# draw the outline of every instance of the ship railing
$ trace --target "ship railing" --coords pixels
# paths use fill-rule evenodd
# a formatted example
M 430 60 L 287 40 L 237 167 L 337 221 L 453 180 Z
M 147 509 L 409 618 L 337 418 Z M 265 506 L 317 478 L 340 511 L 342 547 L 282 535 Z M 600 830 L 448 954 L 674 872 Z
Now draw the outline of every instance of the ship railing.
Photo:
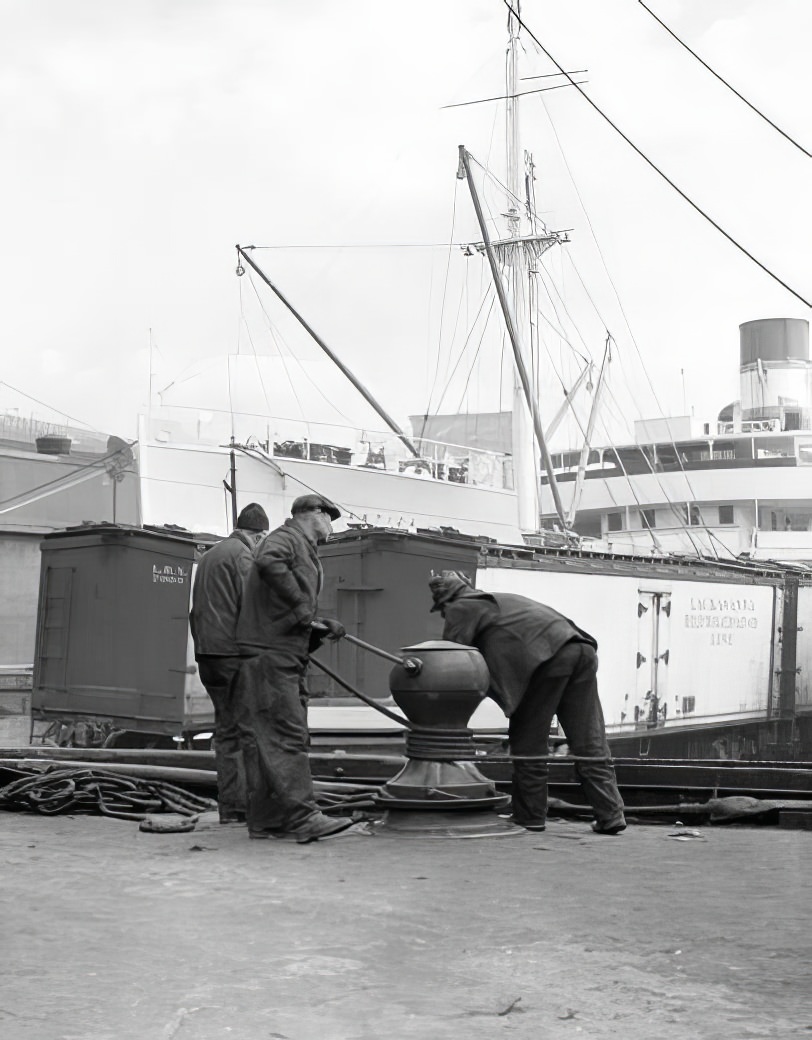
M 339 426 L 334 423 L 304 422 L 289 418 L 201 411 L 176 407 L 146 418 L 148 439 L 162 444 L 189 447 L 201 445 L 226 447 L 231 443 L 256 448 L 277 460 L 292 459 L 382 471 L 409 477 L 498 489 L 513 489 L 512 457 L 508 454 L 465 445 L 420 438 L 412 442 L 419 452 L 417 458 L 394 432 Z
M 600 540 L 611 547 L 611 551 L 636 554 L 667 553 L 734 556 L 751 548 L 743 533 L 724 525 L 691 524 L 679 526 L 659 526 L 650 530 L 643 528 L 625 528 L 605 532 Z

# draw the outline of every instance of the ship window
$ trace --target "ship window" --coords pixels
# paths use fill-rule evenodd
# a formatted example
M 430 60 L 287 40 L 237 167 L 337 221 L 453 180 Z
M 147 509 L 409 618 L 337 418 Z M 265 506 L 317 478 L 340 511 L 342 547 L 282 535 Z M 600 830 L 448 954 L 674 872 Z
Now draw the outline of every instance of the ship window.
M 642 524 L 645 529 L 652 529 L 656 527 L 656 511 L 653 509 L 644 509 L 640 511 Z
M 696 505 L 690 505 L 686 504 L 682 506 L 682 513 L 683 523 L 687 526 L 703 526 L 703 521 L 699 509 Z
M 812 465 L 812 443 L 802 443 L 798 445 L 798 461 L 800 465 Z
M 788 438 L 780 438 L 776 437 L 764 438 L 755 437 L 753 441 L 756 452 L 756 458 L 761 459 L 767 459 L 786 458 L 793 457 L 795 453 L 794 442 Z
M 734 524 L 734 509 L 732 505 L 721 505 L 719 508 L 719 524 Z
M 805 532 L 810 529 L 810 514 L 805 512 L 785 513 L 784 524 L 784 531 Z
M 607 529 L 610 531 L 618 531 L 622 529 L 622 514 L 618 512 L 615 512 L 607 514 Z
M 578 519 L 574 522 L 573 527 L 576 533 L 584 537 L 588 537 L 601 538 L 600 518 L 599 517 L 589 517 Z
M 682 714 L 693 713 L 695 710 L 695 696 L 684 696 L 682 699 Z

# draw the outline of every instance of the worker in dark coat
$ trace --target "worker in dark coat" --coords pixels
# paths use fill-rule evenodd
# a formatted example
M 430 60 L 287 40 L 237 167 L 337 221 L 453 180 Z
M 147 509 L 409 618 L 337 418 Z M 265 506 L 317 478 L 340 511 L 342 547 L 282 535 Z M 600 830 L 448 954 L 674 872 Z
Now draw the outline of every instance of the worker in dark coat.
M 491 675 L 490 694 L 509 718 L 508 733 L 512 756 L 546 756 L 552 716 L 557 717 L 573 755 L 602 760 L 574 764 L 583 791 L 594 812 L 593 830 L 602 834 L 616 834 L 625 829 L 624 808 L 609 755 L 602 710 L 597 690 L 597 640 L 554 609 L 523 596 L 503 593 L 490 594 L 473 588 L 466 575 L 448 570 L 429 581 L 434 603 L 432 610 L 441 612 L 445 621 L 443 638 L 477 648 L 482 653 Z M 544 830 L 547 811 L 547 762 L 513 760 L 513 821 L 531 830 Z
M 200 679 L 213 703 L 215 716 L 214 736 L 220 823 L 245 822 L 245 779 L 234 693 L 235 682 L 241 662 L 236 631 L 242 600 L 243 583 L 253 564 L 255 547 L 269 528 L 268 516 L 260 505 L 251 502 L 238 515 L 236 528 L 228 537 L 214 545 L 204 554 L 196 568 L 190 623 Z
M 317 618 L 317 602 L 324 577 L 316 546 L 328 538 L 340 509 L 322 496 L 311 494 L 298 497 L 292 505 L 292 516 L 264 539 L 247 580 L 238 629 L 238 642 L 243 658 L 239 681 L 240 721 L 246 770 L 248 827 L 251 838 L 285 837 L 304 843 L 336 835 L 352 825 L 348 818 L 331 818 L 317 809 L 308 755 L 307 699 L 304 679 L 310 653 L 321 643 L 314 626 L 330 639 L 340 638 L 345 632 L 339 621 Z

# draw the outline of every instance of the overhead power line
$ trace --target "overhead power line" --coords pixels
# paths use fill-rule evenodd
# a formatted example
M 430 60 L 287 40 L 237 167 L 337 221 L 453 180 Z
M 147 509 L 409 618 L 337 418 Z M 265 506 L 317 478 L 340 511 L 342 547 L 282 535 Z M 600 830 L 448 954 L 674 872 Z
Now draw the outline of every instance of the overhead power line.
M 777 132 L 809 158 L 812 158 L 812 154 L 778 126 L 738 91 L 709 65 L 664 23 L 642 0 L 637 0 L 640 4 L 669 34 L 677 42 L 738 98 Z
M 544 54 L 562 73 L 589 104 L 636 153 L 678 194 L 725 238 L 770 277 L 806 306 L 812 309 L 812 303 L 779 277 L 735 239 L 668 177 L 613 121 L 571 77 L 544 46 L 511 4 L 510 0 L 502 1 L 521 27 L 525 30 Z

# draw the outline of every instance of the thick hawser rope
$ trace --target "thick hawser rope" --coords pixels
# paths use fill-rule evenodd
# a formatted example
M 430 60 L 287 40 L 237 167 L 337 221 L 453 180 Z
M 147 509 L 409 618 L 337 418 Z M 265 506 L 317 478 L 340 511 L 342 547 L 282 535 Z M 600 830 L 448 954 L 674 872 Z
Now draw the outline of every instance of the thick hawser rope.
M 78 814 L 99 814 L 121 819 L 143 821 L 154 814 L 171 813 L 187 817 L 198 817 L 201 813 L 218 811 L 217 801 L 162 780 L 146 779 L 97 768 L 64 766 L 60 764 L 47 766 L 44 770 L 25 770 L 26 774 L 0 789 L 0 810 L 39 813 L 45 815 Z M 335 813 L 374 808 L 372 797 L 379 789 L 378 785 L 345 784 L 314 781 L 317 806 L 324 812 Z
M 166 782 L 140 779 L 99 769 L 68 767 L 50 767 L 44 771 L 22 777 L 0 790 L 0 809 L 15 811 L 32 811 L 47 815 L 82 813 L 96 813 L 122 819 L 145 820 L 148 814 L 167 812 L 190 816 L 217 809 L 217 802 Z

